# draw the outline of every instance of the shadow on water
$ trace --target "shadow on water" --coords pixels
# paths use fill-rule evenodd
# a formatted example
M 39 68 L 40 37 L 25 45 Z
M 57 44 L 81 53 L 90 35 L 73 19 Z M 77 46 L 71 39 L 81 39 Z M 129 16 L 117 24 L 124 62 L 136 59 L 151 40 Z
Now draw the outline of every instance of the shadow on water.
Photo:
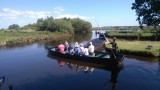
M 57 61 L 60 67 L 67 67 L 72 70 L 74 70 L 78 72 L 82 71 L 86 74 L 90 74 L 90 73 L 94 72 L 95 69 L 99 69 L 110 72 L 110 79 L 108 80 L 106 80 L 105 84 L 104 82 L 104 87 L 102 88 L 109 90 L 106 88 L 111 87 L 111 90 L 116 90 L 116 85 L 118 82 L 117 77 L 118 79 L 118 75 L 123 68 L 123 64 L 122 63 L 120 67 L 112 68 L 104 66 L 106 65 L 95 64 L 87 62 L 83 62 L 69 59 L 66 59 L 54 56 L 50 54 L 49 54 L 46 56 L 54 60 L 58 60 Z

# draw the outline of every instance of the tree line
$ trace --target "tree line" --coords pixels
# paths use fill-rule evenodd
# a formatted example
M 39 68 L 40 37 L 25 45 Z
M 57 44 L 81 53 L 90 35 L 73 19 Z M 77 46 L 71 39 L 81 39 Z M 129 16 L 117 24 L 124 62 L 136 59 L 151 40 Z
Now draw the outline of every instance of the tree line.
M 131 32 L 141 31 L 150 33 L 151 32 L 155 32 L 155 28 L 152 26 L 143 26 L 143 29 L 138 26 L 106 26 L 102 27 L 92 27 L 92 30 L 108 30 L 115 31 L 119 30 L 120 31 L 133 31 Z M 160 29 L 159 25 L 158 27 L 157 25 L 157 29 Z
M 14 29 L 18 30 L 20 29 L 24 30 L 25 28 L 25 30 L 30 29 L 38 31 L 43 31 L 58 32 L 67 33 L 74 34 L 74 32 L 90 32 L 92 28 L 92 26 L 90 22 L 77 18 L 72 18 L 74 19 L 68 18 L 55 19 L 51 16 L 52 17 L 47 17 L 46 19 L 42 18 L 37 19 L 37 22 L 33 24 L 29 24 L 22 27 L 21 27 L 17 24 L 13 24 L 8 27 L 8 29 Z
M 139 26 L 105 26 L 103 27 L 94 27 L 91 29 L 96 30 L 136 30 L 140 29 Z

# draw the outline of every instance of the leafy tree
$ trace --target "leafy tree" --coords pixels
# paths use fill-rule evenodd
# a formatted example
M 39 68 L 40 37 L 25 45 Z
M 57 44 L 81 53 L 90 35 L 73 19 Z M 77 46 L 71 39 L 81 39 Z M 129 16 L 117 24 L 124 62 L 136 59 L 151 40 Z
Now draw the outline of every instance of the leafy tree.
M 20 26 L 17 24 L 13 24 L 9 26 L 8 29 L 16 29 L 16 30 L 20 29 Z
M 89 32 L 92 28 L 92 27 L 91 23 L 85 21 L 78 18 L 74 18 L 76 19 L 70 19 L 70 23 L 71 21 L 73 28 L 74 26 L 74 31 L 77 32 Z
M 43 22 L 43 18 L 39 18 L 38 20 L 37 18 L 37 23 Z
M 59 19 L 58 19 L 54 21 L 54 28 L 53 26 L 54 29 L 52 30 L 59 32 L 65 32 L 66 33 L 67 32 L 73 34 L 74 33 L 73 28 L 71 23 L 67 21 Z
M 64 18 L 61 19 L 64 20 L 69 21 L 71 19 L 69 18 L 64 17 Z
M 84 32 L 90 32 L 92 28 L 92 26 L 90 22 L 84 22 L 82 29 Z
M 37 31 L 41 31 L 41 27 L 43 23 L 43 18 L 39 18 L 38 20 L 37 18 L 36 29 Z
M 138 17 L 137 18 L 138 22 L 139 21 L 140 28 L 141 27 L 142 29 L 144 24 L 148 26 L 154 26 L 154 27 L 156 31 L 154 35 L 155 36 L 155 40 L 157 40 L 157 38 L 160 38 L 160 28 L 158 28 L 156 27 L 160 25 L 160 0 L 135 0 L 135 3 L 132 3 L 132 10 L 135 10 Z
M 138 17 L 137 18 L 138 22 L 139 20 L 139 24 L 142 28 L 144 24 L 148 26 L 153 26 L 155 27 L 160 25 L 160 0 L 135 0 L 135 3 L 132 3 L 132 10 L 135 10 Z
M 47 30 L 50 31 L 55 32 L 56 30 L 54 28 L 54 21 L 49 21 L 51 20 L 48 21 Z
M 45 19 L 41 18 L 37 20 L 36 26 L 36 30 L 39 31 L 43 31 L 45 30 L 53 32 L 62 32 L 74 34 L 72 33 L 76 32 L 89 32 L 92 28 L 92 26 L 90 22 L 85 21 L 78 18 L 74 19 L 66 18 L 59 19 L 55 19 L 52 17 L 48 17 Z
M 50 31 L 55 31 L 53 30 L 54 28 L 54 19 L 51 15 L 51 17 L 47 17 L 47 30 Z
M 35 28 L 39 31 L 45 31 L 47 28 L 48 23 L 47 20 L 43 20 L 43 18 L 41 18 L 37 20 L 37 28 Z
M 78 18 L 74 19 L 71 19 L 70 22 L 71 22 L 73 27 L 74 27 L 74 31 L 77 32 L 83 31 L 82 30 L 83 24 L 82 20 L 81 20 Z
M 29 30 L 30 29 L 35 30 L 36 28 L 36 24 L 35 23 L 33 24 L 29 24 L 22 27 L 21 28 L 22 30 L 26 29 L 24 30 Z

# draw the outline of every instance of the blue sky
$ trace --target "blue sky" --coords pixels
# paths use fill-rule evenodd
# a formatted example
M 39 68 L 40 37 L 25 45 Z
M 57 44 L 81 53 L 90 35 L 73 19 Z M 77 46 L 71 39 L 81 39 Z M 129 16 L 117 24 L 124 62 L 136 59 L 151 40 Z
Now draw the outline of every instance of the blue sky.
M 10 25 L 13 24 L 17 24 L 21 26 L 22 26 L 26 25 L 30 23 L 31 24 L 36 22 L 38 18 L 45 18 L 48 16 L 52 16 L 55 18 L 69 17 L 72 18 L 79 18 L 83 19 L 92 23 L 92 26 L 97 26 L 95 20 L 98 22 L 99 26 L 131 26 L 138 25 L 138 23 L 136 20 L 136 14 L 134 10 L 131 10 L 132 2 L 133 4 L 134 0 L 0 0 L 0 28 L 6 28 Z

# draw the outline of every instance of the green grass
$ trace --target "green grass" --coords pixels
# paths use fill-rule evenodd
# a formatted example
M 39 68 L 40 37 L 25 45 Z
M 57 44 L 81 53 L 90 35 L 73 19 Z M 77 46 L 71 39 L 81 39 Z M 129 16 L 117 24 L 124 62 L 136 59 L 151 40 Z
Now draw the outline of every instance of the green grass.
M 41 32 L 43 31 L 39 32 L 41 31 L 37 31 L 25 30 L 27 31 L 23 30 L 21 31 L 0 31 L 0 42 L 4 42 L 14 40 L 21 39 L 30 38 L 35 39 L 39 38 L 52 37 L 56 35 L 59 35 L 61 33 L 56 33 L 45 31 Z
M 139 32 L 135 33 L 137 32 L 133 33 L 126 33 L 128 34 L 120 33 L 112 32 L 107 35 L 112 36 L 138 36 L 139 35 L 143 37 L 145 37 L 149 36 L 147 37 L 151 36 L 149 37 L 153 36 L 153 33 L 139 33 L 141 32 L 137 33 Z
M 158 50 L 160 49 L 160 42 L 158 41 L 127 41 L 123 40 L 125 41 L 119 40 L 117 42 L 120 50 L 126 50 L 132 52 L 136 52 L 134 53 L 138 52 L 137 53 L 139 52 L 150 53 L 154 55 L 154 56 L 158 56 L 159 54 Z M 153 48 L 150 50 L 145 48 L 149 45 L 153 45 Z

